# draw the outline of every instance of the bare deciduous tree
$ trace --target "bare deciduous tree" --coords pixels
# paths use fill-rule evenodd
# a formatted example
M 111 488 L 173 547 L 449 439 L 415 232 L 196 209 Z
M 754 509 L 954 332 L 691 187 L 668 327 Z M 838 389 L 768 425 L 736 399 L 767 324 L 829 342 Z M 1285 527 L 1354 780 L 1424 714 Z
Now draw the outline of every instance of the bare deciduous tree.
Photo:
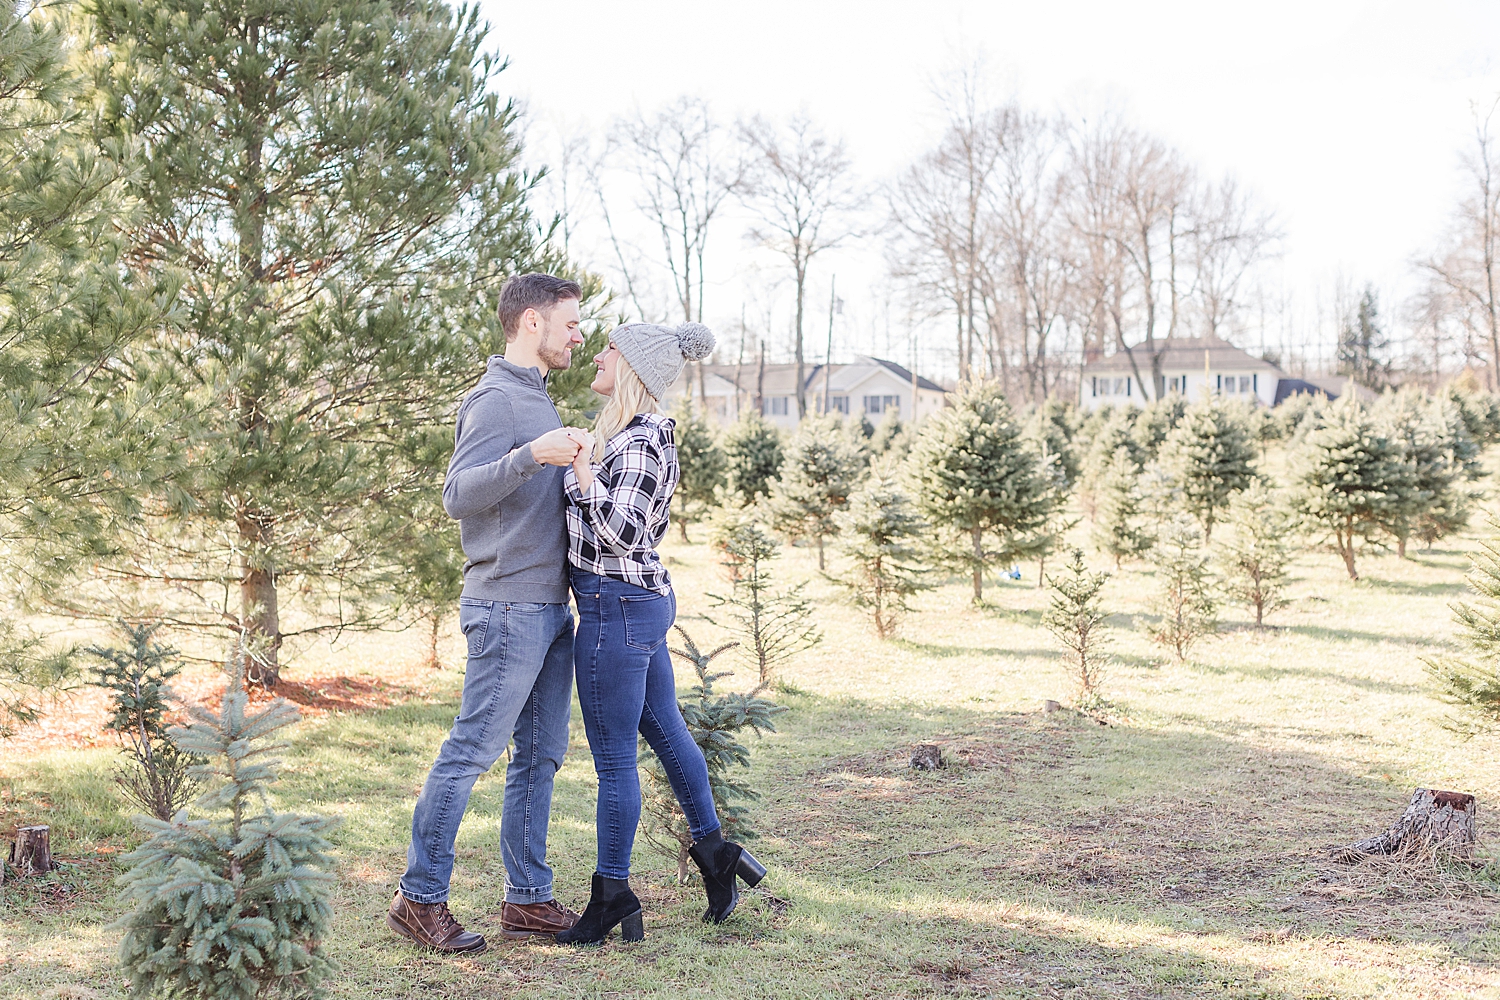
M 744 181 L 747 197 L 759 220 L 750 235 L 756 242 L 784 256 L 792 268 L 795 285 L 794 351 L 797 368 L 796 398 L 800 418 L 807 411 L 804 339 L 805 294 L 808 268 L 814 256 L 837 246 L 857 232 L 856 217 L 861 201 L 844 142 L 824 135 L 807 117 L 799 115 L 781 129 L 757 117 L 741 125 L 741 134 L 751 155 Z
M 1500 153 L 1491 126 L 1500 104 L 1499 99 L 1482 114 L 1474 109 L 1474 144 L 1462 160 L 1472 186 L 1457 207 L 1442 251 L 1422 261 L 1421 268 L 1452 292 L 1453 311 L 1473 337 L 1482 339 L 1488 348 L 1492 384 L 1500 386 L 1500 183 Z

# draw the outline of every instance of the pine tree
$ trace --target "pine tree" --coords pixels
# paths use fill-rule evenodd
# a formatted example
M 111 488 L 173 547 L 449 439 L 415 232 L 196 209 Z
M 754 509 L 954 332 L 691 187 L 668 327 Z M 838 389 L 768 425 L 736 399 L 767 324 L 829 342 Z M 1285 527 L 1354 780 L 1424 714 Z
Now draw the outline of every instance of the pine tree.
M 1159 617 L 1152 639 L 1172 649 L 1178 661 L 1184 660 L 1191 646 L 1204 636 L 1215 631 L 1217 626 L 1216 611 L 1208 556 L 1204 553 L 1202 531 L 1195 518 L 1186 513 L 1181 513 L 1166 523 L 1152 553 L 1160 588 L 1154 600 L 1154 609 Z
M 1077 701 L 1080 707 L 1090 707 L 1099 700 L 1098 688 L 1107 659 L 1108 637 L 1106 626 L 1108 615 L 1101 609 L 1100 594 L 1108 577 L 1107 573 L 1090 573 L 1085 565 L 1082 550 L 1074 548 L 1064 574 L 1048 577 L 1047 581 L 1053 591 L 1048 609 L 1043 613 L 1042 624 L 1066 648 L 1070 668 L 1078 684 Z
M 682 542 L 689 543 L 688 524 L 705 520 L 717 501 L 716 488 L 723 487 L 727 470 L 726 458 L 716 439 L 715 431 L 705 416 L 693 404 L 689 395 L 675 411 L 675 436 L 681 472 L 681 477 L 674 496 L 677 521 Z
M 849 446 L 842 432 L 841 422 L 830 416 L 804 418 L 785 448 L 779 478 L 771 484 L 769 503 L 773 527 L 789 539 L 812 538 L 817 545 L 819 570 L 825 570 L 825 539 L 839 531 L 836 515 L 859 484 L 866 468 L 861 456 Z
M 1144 464 L 1157 457 L 1174 430 L 1181 424 L 1189 409 L 1188 401 L 1181 394 L 1172 394 L 1142 407 L 1132 424 L 1132 435 L 1138 447 L 1138 458 Z
M 135 382 L 125 351 L 143 336 L 171 319 L 172 281 L 153 282 L 122 264 L 119 232 L 135 209 L 124 188 L 138 166 L 136 143 L 106 134 L 98 126 L 86 80 L 70 57 L 67 12 L 62 5 L 23 2 L 0 4 L 0 179 L 0 491 L 0 536 L 5 542 L 5 560 L 0 566 L 0 608 L 19 603 L 38 583 L 68 587 L 97 554 L 99 539 L 136 513 L 139 484 L 160 474 L 163 440 L 135 417 L 159 401 L 152 387 Z M 20 621 L 0 619 L 0 737 L 35 717 L 49 699 L 77 678 L 71 650 L 50 644 Z
M 1143 500 L 1140 489 L 1140 471 L 1127 448 L 1122 445 L 1101 472 L 1095 486 L 1095 515 L 1091 536 L 1095 547 L 1113 558 L 1117 571 L 1125 559 L 1137 557 L 1150 549 L 1153 536 L 1141 523 Z
M 890 466 L 875 471 L 868 482 L 853 494 L 837 516 L 841 531 L 843 552 L 851 558 L 852 566 L 839 581 L 848 591 L 852 602 L 871 617 L 878 637 L 884 639 L 895 635 L 912 596 L 930 586 L 925 582 L 919 545 L 925 526 Z
M 1410 477 L 1402 481 L 1383 520 L 1384 528 L 1397 539 L 1398 556 L 1405 558 L 1408 540 L 1415 536 L 1435 539 L 1465 526 L 1475 498 L 1467 484 L 1479 474 L 1476 449 L 1464 425 L 1446 399 L 1433 400 L 1408 390 L 1384 396 L 1375 414 L 1379 428 L 1412 471 Z
M 1488 520 L 1492 536 L 1481 540 L 1467 579 L 1472 595 L 1471 600 L 1452 604 L 1459 641 L 1464 648 L 1462 655 L 1442 655 L 1422 658 L 1428 673 L 1439 685 L 1444 698 L 1461 709 L 1465 717 L 1455 727 L 1464 730 L 1490 729 L 1500 722 L 1500 537 L 1500 520 L 1491 514 Z
M 1413 467 L 1387 437 L 1380 433 L 1367 411 L 1351 396 L 1342 397 L 1318 415 L 1316 425 L 1305 432 L 1292 457 L 1291 504 L 1309 527 L 1331 536 L 1335 547 L 1343 559 L 1350 579 L 1358 579 L 1355 559 L 1357 542 L 1379 534 L 1414 475 Z
M 1391 367 L 1386 354 L 1390 345 L 1389 339 L 1380 328 L 1376 296 L 1372 285 L 1367 284 L 1353 316 L 1345 316 L 1340 328 L 1337 355 L 1338 374 L 1351 377 L 1360 384 L 1376 390 L 1384 388 L 1390 381 Z
M 748 410 L 725 432 L 721 445 L 727 465 L 726 483 L 730 493 L 739 495 L 745 503 L 753 502 L 756 497 L 769 495 L 771 482 L 778 478 L 783 460 L 783 448 L 780 431 L 752 410 Z
M 774 717 L 786 709 L 757 695 L 715 695 L 714 683 L 729 675 L 723 672 L 710 673 L 710 661 L 738 644 L 728 643 L 703 653 L 682 626 L 674 626 L 682 641 L 682 648 L 671 648 L 672 655 L 693 665 L 697 681 L 679 704 L 685 722 L 707 763 L 711 791 L 725 837 L 739 842 L 757 836 L 748 818 L 748 810 L 738 803 L 760 798 L 743 778 L 735 779 L 736 769 L 750 767 L 750 750 L 739 741 L 739 734 L 748 728 L 756 736 L 775 731 Z M 644 739 L 639 744 L 640 765 L 646 777 L 643 799 L 643 832 L 649 842 L 664 854 L 677 860 L 679 881 L 686 885 L 692 874 L 689 851 L 693 842 L 691 831 L 661 763 Z
M 1257 482 L 1232 498 L 1228 511 L 1229 538 L 1224 542 L 1220 554 L 1227 592 L 1255 610 L 1257 627 L 1263 626 L 1265 614 L 1287 604 L 1284 596 L 1294 526 L 1293 519 L 1278 497 L 1265 484 Z
M 167 731 L 181 752 L 204 758 L 193 774 L 204 781 L 223 780 L 195 802 L 197 809 L 221 813 L 221 820 L 193 819 L 181 813 L 171 823 L 145 816 L 137 820 L 150 839 L 121 859 L 131 867 L 122 877 L 122 901 L 132 909 L 113 926 L 125 932 L 118 954 L 135 996 L 195 996 L 208 1000 L 249 1000 L 274 994 L 316 996 L 335 967 L 324 950 L 332 919 L 333 859 L 323 834 L 334 825 L 330 818 L 279 813 L 263 805 L 280 763 L 269 757 L 287 745 L 273 742 L 272 735 L 298 721 L 297 709 L 279 698 L 260 711 L 248 714 L 243 665 L 248 651 L 240 649 L 226 667 L 230 679 L 218 712 L 191 705 L 192 724 Z
M 904 459 L 910 450 L 911 438 L 907 425 L 900 420 L 899 413 L 896 409 L 888 409 L 884 414 L 879 425 L 875 426 L 871 435 L 866 439 L 867 453 L 871 458 L 880 458 L 898 461 Z M 853 421 L 846 421 L 846 426 L 853 428 L 861 426 Z M 858 437 L 864 438 L 862 432 Z
M 1074 445 L 1074 425 L 1077 409 L 1055 397 L 1049 397 L 1031 412 L 1025 423 L 1024 433 L 1039 455 L 1052 456 L 1064 488 L 1071 488 L 1081 475 L 1082 463 Z
M 1187 407 L 1181 418 L 1167 434 L 1159 452 L 1163 467 L 1177 479 L 1185 509 L 1199 519 L 1206 540 L 1210 538 L 1216 521 L 1232 494 L 1247 487 L 1255 477 L 1256 448 L 1247 431 L 1241 413 L 1213 396 Z
M 98 54 L 103 114 L 117 134 L 142 140 L 147 160 L 129 188 L 145 207 L 128 232 L 131 263 L 149 274 L 181 274 L 183 321 L 139 354 L 138 378 L 168 388 L 182 404 L 162 418 L 193 459 L 190 467 L 155 484 L 141 499 L 148 516 L 100 564 L 97 587 L 78 591 L 73 604 L 102 606 L 107 594 L 135 581 L 171 578 L 175 587 L 137 591 L 137 601 L 160 601 L 160 615 L 197 629 L 248 635 L 250 682 L 273 686 L 279 675 L 283 594 L 304 594 L 305 632 L 381 626 L 391 619 L 405 556 L 398 548 L 411 494 L 439 487 L 455 407 L 484 357 L 503 342 L 493 304 L 501 282 L 516 270 L 561 270 L 525 206 L 530 180 L 520 169 L 515 108 L 497 97 L 494 80 L 504 63 L 482 52 L 486 31 L 474 7 L 458 12 L 435 0 L 311 0 L 301 4 L 250 6 L 226 0 L 89 0 L 90 50 Z
M 1103 479 L 1120 449 L 1125 449 L 1138 473 L 1146 461 L 1146 454 L 1133 433 L 1135 411 L 1131 409 L 1113 409 L 1105 406 L 1086 422 L 1084 430 L 1080 434 L 1088 433 L 1086 454 L 1080 468 L 1079 485 L 1080 502 L 1090 519 L 1098 517 L 1098 500 Z M 1102 420 L 1093 419 L 1104 410 L 1110 410 L 1109 416 Z
M 729 574 L 733 589 L 727 596 L 708 593 L 715 613 L 704 617 L 712 624 L 726 628 L 738 637 L 741 654 L 755 671 L 759 682 L 750 694 L 758 695 L 772 685 L 774 672 L 792 656 L 821 642 L 822 635 L 812 618 L 812 606 L 804 593 L 805 583 L 780 591 L 774 587 L 769 565 L 779 554 L 779 544 L 750 515 L 742 511 L 725 510 L 714 520 L 712 541 L 721 554 L 721 562 Z
M 130 763 L 116 771 L 115 781 L 128 800 L 150 815 L 169 822 L 191 797 L 199 783 L 189 772 L 196 762 L 168 739 L 165 718 L 170 691 L 167 684 L 182 671 L 180 663 L 174 661 L 177 651 L 153 641 L 161 625 L 132 625 L 121 620 L 117 626 L 128 642 L 128 648 L 90 646 L 85 651 L 105 662 L 95 670 L 95 683 L 111 691 L 111 716 L 105 727 L 115 733 L 121 741 L 121 751 Z
M 997 559 L 1003 561 L 1025 554 L 1062 500 L 1048 474 L 1024 439 L 998 384 L 970 383 L 961 388 L 953 405 L 925 420 L 909 461 L 919 503 L 929 521 L 955 535 L 947 553 L 951 560 L 972 573 L 974 601 L 981 601 L 984 569 Z

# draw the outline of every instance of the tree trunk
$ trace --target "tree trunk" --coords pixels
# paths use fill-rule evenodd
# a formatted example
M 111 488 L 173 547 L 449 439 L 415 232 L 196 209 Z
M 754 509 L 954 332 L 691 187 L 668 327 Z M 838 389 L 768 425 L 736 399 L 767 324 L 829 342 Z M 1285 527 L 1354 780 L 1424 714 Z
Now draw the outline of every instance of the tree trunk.
M 982 541 L 982 528 L 971 529 L 974 562 L 973 575 L 973 600 L 977 603 L 982 601 L 983 554 Z
M 429 666 L 433 669 L 442 670 L 442 663 L 438 655 L 438 645 L 440 626 L 442 616 L 440 611 L 434 609 L 429 613 L 430 627 Z
M 690 544 L 690 540 L 687 531 L 687 522 L 685 518 L 679 517 L 678 520 L 679 533 L 681 541 L 685 544 Z
M 263 563 L 263 547 L 268 540 L 269 528 L 263 527 L 250 517 L 240 516 L 239 521 L 240 536 L 245 549 L 242 559 L 242 575 L 240 584 L 241 624 L 248 647 L 245 651 L 246 683 L 258 684 L 269 690 L 274 688 L 279 680 L 278 656 L 280 644 L 278 595 L 273 571 Z
M 1372 856 L 1445 854 L 1461 858 L 1471 857 L 1476 843 L 1476 825 L 1477 801 L 1472 794 L 1417 788 L 1403 814 L 1382 834 L 1356 842 L 1335 852 L 1335 859 L 1351 864 Z
M 1358 575 L 1355 564 L 1355 559 L 1352 524 L 1347 524 L 1344 530 L 1336 533 L 1340 553 L 1345 563 L 1350 580 L 1358 580 Z
M 9 864 L 23 876 L 27 876 L 47 873 L 58 867 L 53 860 L 50 849 L 50 828 L 45 825 L 19 827 L 16 832 L 16 838 L 9 855 Z
M 817 535 L 818 564 L 820 572 L 825 571 L 825 557 L 824 538 L 822 534 Z
M 1398 537 L 1398 558 L 1405 559 L 1407 555 L 1407 537 L 1403 535 Z

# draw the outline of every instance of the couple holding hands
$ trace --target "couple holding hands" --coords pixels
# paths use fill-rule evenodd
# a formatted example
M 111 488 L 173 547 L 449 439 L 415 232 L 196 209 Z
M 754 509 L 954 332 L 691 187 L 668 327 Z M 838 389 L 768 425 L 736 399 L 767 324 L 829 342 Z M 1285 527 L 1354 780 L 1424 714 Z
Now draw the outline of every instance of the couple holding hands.
M 485 373 L 458 411 L 455 449 L 443 490 L 445 510 L 459 521 L 466 560 L 459 621 L 469 647 L 461 707 L 416 803 L 405 871 L 386 918 L 394 931 L 438 951 L 475 953 L 487 947 L 483 936 L 464 930 L 447 908 L 456 834 L 475 781 L 515 741 L 506 773 L 500 840 L 507 881 L 500 925 L 507 939 L 553 934 L 560 943 L 598 944 L 618 925 L 627 941 L 644 935 L 641 904 L 629 885 L 630 857 L 641 808 L 636 734 L 655 750 L 689 823 L 708 901 L 704 921 L 726 920 L 737 904 L 737 877 L 754 886 L 766 871 L 747 851 L 722 837 L 704 759 L 681 717 L 666 637 L 676 613 L 675 595 L 656 549 L 665 533 L 679 470 L 672 420 L 659 413 L 660 402 L 687 362 L 708 356 L 715 338 L 704 325 L 625 324 L 612 331 L 591 388 L 606 399 L 592 431 L 564 427 L 546 389 L 546 373 L 570 367 L 572 351 L 581 345 L 579 285 L 550 275 L 528 273 L 505 282 L 498 309 L 507 344 L 505 356 L 491 356 Z M 597 861 L 589 901 L 581 916 L 556 902 L 545 849 L 554 779 L 566 749 L 574 678 L 598 778 Z M 569 587 L 579 609 L 576 633 L 569 603 Z

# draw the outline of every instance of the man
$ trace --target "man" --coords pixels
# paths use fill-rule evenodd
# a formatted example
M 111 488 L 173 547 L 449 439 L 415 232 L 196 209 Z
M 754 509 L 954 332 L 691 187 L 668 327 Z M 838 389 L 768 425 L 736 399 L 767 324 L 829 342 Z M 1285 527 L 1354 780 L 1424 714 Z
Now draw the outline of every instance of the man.
M 445 511 L 460 522 L 465 564 L 459 623 L 469 646 L 461 708 L 428 776 L 414 810 L 407 868 L 386 917 L 394 931 L 441 952 L 483 952 L 484 937 L 463 929 L 447 907 L 456 833 L 477 776 L 492 766 L 513 736 L 515 749 L 507 769 L 500 837 L 507 882 L 500 926 L 508 938 L 554 933 L 571 927 L 579 917 L 553 900 L 553 875 L 544 858 L 553 784 L 567 745 L 573 669 L 573 621 L 569 606 L 563 473 L 581 446 L 563 425 L 546 391 L 545 373 L 569 368 L 572 350 L 581 344 L 578 284 L 542 273 L 512 277 L 502 288 L 498 310 L 507 345 L 505 356 L 490 356 L 486 372 L 458 411 L 455 448 L 443 490 Z

